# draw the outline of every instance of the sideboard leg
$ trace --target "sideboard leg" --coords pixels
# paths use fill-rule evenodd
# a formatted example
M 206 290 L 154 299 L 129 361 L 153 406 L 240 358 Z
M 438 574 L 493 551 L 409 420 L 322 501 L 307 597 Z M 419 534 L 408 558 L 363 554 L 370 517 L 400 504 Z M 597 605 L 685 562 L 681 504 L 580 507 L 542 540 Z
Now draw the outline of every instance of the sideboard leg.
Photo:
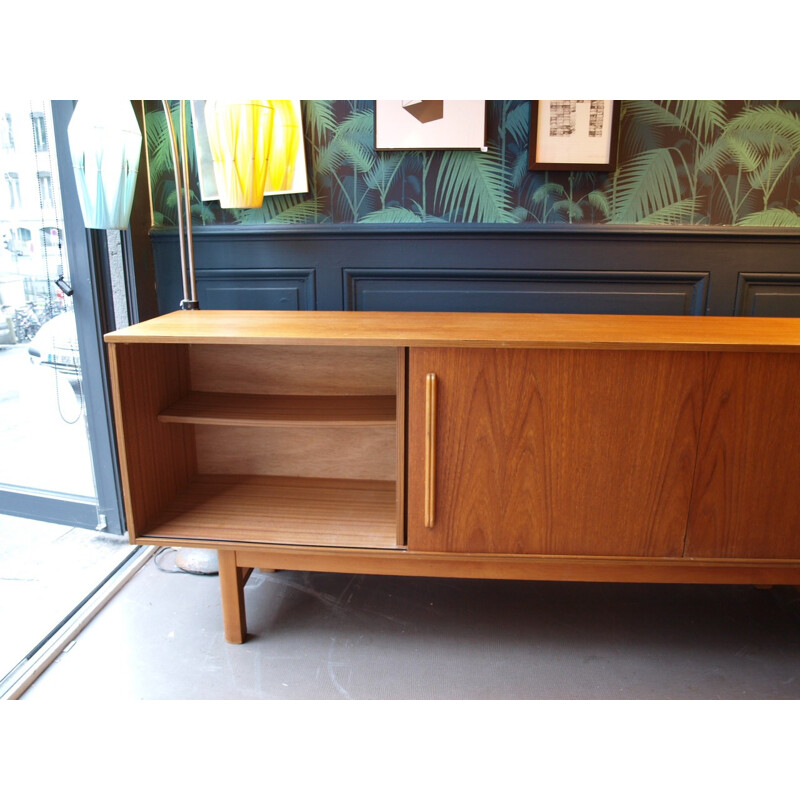
M 246 619 L 244 597 L 244 585 L 250 572 L 237 568 L 235 552 L 219 550 L 218 555 L 224 632 L 226 641 L 235 644 L 240 644 L 244 642 L 246 637 Z

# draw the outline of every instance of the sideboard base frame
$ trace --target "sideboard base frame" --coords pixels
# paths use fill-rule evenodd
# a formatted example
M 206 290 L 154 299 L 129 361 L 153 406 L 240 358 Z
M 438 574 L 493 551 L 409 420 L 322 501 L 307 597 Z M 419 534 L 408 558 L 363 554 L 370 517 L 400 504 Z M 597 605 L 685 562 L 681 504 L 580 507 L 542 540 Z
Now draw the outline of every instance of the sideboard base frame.
M 247 636 L 244 587 L 253 570 L 272 571 L 283 570 L 423 577 L 637 583 L 739 584 L 758 586 L 800 585 L 800 562 L 740 561 L 704 559 L 656 559 L 467 555 L 416 553 L 403 550 L 389 551 L 258 546 L 254 549 L 219 550 L 219 569 L 225 640 L 233 644 L 245 643 Z

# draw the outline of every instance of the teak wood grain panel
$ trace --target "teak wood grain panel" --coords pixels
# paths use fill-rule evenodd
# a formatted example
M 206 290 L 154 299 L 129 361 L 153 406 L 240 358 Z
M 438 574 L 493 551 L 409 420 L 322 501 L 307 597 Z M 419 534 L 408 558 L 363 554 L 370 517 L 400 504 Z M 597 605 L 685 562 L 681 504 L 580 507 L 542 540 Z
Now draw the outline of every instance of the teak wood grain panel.
M 396 432 L 394 427 L 332 427 L 280 428 L 228 427 L 199 425 L 195 427 L 198 472 L 213 474 L 240 474 L 359 479 L 394 481 L 397 475 L 396 456 Z
M 177 492 L 183 489 L 196 471 L 196 457 L 193 433 L 189 426 L 162 424 L 157 417 L 161 409 L 174 403 L 189 390 L 189 372 L 185 345 L 163 345 L 121 344 L 109 346 L 116 428 L 128 528 L 132 539 L 148 530 Z
M 107 342 L 174 342 L 247 345 L 344 346 L 446 347 L 450 346 L 484 348 L 503 347 L 549 349 L 695 350 L 782 351 L 800 352 L 800 319 L 724 317 L 697 317 L 646 315 L 545 314 L 429 312 L 223 311 L 206 310 L 189 312 L 173 312 L 104 336 Z
M 707 396 L 700 437 L 698 461 L 685 555 L 692 557 L 744 558 L 800 558 L 800 355 L 753 353 L 731 354 L 709 354 Z
M 406 495 L 406 413 L 407 409 L 406 394 L 406 387 L 407 349 L 397 347 L 396 352 L 396 439 L 395 444 L 396 484 L 396 542 L 398 546 L 404 546 L 406 542 L 405 519 Z
M 281 395 L 396 395 L 396 351 L 392 348 L 355 348 L 265 345 L 232 346 L 226 345 L 191 345 L 190 353 L 192 387 L 195 391 Z
M 174 422 L 191 424 L 240 425 L 259 427 L 349 427 L 395 426 L 397 414 L 395 395 L 370 396 L 364 395 L 313 396 L 305 395 L 279 395 L 203 392 L 193 392 L 159 414 L 161 422 Z
M 440 577 L 491 579 L 646 583 L 777 584 L 800 585 L 800 561 L 740 560 L 722 560 L 675 558 L 633 558 L 470 554 L 329 548 L 323 551 L 318 548 L 236 544 L 236 564 L 258 568 Z
M 408 549 L 439 552 L 676 557 L 683 553 L 702 404 L 704 354 L 679 352 L 425 349 L 411 349 L 409 364 L 409 426 Z M 424 382 L 427 373 L 438 375 L 436 427 L 435 524 L 431 529 L 424 526 Z
M 244 475 L 198 475 L 164 508 L 152 535 L 160 540 L 204 540 L 212 545 L 236 542 L 252 542 L 314 545 L 326 547 L 396 548 L 395 486 L 393 482 L 330 480 Z

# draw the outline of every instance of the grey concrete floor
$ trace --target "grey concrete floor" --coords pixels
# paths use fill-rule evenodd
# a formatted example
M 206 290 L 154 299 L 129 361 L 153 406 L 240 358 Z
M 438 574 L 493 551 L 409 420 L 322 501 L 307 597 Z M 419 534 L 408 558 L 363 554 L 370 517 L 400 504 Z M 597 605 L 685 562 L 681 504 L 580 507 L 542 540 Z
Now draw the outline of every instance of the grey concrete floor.
M 785 586 L 770 590 L 731 586 L 604 584 L 489 581 L 307 573 L 303 572 L 254 573 L 245 589 L 250 639 L 242 646 L 223 641 L 218 578 L 171 572 L 175 554 L 168 550 L 146 564 L 23 696 L 28 701 L 170 699 L 404 700 L 639 699 L 800 699 L 800 592 Z
M 80 603 L 134 549 L 124 537 L 108 535 L 94 531 L 0 514 L 0 678 L 8 672 Z

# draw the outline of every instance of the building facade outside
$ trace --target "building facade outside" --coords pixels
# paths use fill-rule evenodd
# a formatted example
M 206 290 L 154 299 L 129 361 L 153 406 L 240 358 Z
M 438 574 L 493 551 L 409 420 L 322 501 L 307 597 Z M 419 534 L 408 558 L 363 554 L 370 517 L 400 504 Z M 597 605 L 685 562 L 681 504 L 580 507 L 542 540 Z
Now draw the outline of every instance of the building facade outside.
M 49 101 L 0 100 L 0 174 L 3 184 L 0 194 L 0 234 L 3 238 L 0 253 L 0 303 L 17 341 L 27 341 L 45 321 L 64 309 L 65 299 L 52 282 L 66 271 L 59 181 L 52 134 L 52 120 Z

